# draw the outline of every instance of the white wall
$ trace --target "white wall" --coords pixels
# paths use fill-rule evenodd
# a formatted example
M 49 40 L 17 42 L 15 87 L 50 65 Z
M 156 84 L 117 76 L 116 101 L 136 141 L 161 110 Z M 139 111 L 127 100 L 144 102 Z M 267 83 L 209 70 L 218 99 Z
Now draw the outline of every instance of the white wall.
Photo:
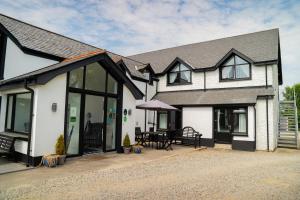
M 194 129 L 202 134 L 202 138 L 213 138 L 213 118 L 212 120 L 213 114 L 213 108 L 211 107 L 183 107 L 182 112 L 182 119 L 183 127 L 188 126 L 190 126 L 194 128 Z
M 258 99 L 256 105 L 256 110 L 257 114 L 256 121 L 257 128 L 256 141 L 256 149 L 259 150 L 267 150 L 267 125 L 266 104 L 266 100 L 264 99 Z M 274 112 L 273 105 L 273 99 L 269 99 L 271 100 L 268 100 L 268 104 L 269 130 L 269 150 L 273 151 L 276 147 L 277 146 L 276 141 L 274 138 L 278 135 L 275 133 L 274 126 L 274 120 L 273 116 Z
M 127 132 L 130 138 L 131 144 L 134 144 L 135 142 L 135 129 L 136 121 L 135 123 L 136 117 L 136 113 L 137 109 L 135 108 L 136 106 L 136 101 L 134 97 L 127 87 L 124 84 L 123 91 L 123 102 L 122 121 L 122 138 L 121 145 L 123 145 L 123 140 Z M 131 109 L 131 116 L 127 115 L 127 120 L 125 123 L 123 113 L 124 109 L 128 109 L 127 110 Z
M 12 78 L 13 77 L 29 72 L 48 66 L 59 62 L 39 57 L 26 54 L 24 54 L 22 50 L 11 40 L 8 37 L 7 41 L 7 45 L 5 63 L 4 75 L 4 79 Z
M 258 66 L 252 65 L 251 69 L 252 71 L 252 79 L 250 80 L 236 81 L 232 81 L 220 82 L 219 79 L 219 69 L 212 71 L 210 71 L 206 72 L 206 89 L 215 88 L 239 87 L 260 86 L 265 86 L 266 83 L 265 68 L 264 66 Z M 204 72 L 192 72 L 192 83 L 191 85 L 173 86 L 167 86 L 167 75 L 166 75 L 159 77 L 158 90 L 159 92 L 166 91 L 190 90 L 197 89 L 204 89 Z M 267 69 L 268 71 L 268 83 L 270 86 L 273 82 L 273 72 L 272 68 L 275 67 L 276 69 L 276 65 L 268 65 Z
M 34 87 L 35 95 L 35 105 L 33 109 L 34 114 L 33 121 L 32 148 L 33 156 L 39 156 L 54 153 L 55 149 L 56 140 L 60 134 L 64 134 L 64 124 L 65 110 L 66 88 L 66 74 L 62 74 L 49 81 L 46 85 L 38 86 Z M 57 111 L 53 112 L 51 108 L 52 103 L 57 103 Z

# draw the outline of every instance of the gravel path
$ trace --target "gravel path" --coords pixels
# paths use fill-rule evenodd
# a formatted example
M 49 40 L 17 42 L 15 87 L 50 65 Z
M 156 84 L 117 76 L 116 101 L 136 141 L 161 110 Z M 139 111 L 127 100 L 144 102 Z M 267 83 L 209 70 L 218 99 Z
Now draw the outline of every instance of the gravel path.
M 185 153 L 162 159 L 157 159 L 153 161 L 134 164 L 123 166 L 119 168 L 113 167 L 114 168 L 97 169 L 72 175 L 67 175 L 46 180 L 31 182 L 31 180 L 22 180 L 18 186 L 0 188 L 0 199 L 152 199 L 248 199 L 300 199 L 300 151 L 290 150 L 279 150 L 276 152 L 248 152 L 214 149 L 205 149 L 207 150 L 196 151 Z

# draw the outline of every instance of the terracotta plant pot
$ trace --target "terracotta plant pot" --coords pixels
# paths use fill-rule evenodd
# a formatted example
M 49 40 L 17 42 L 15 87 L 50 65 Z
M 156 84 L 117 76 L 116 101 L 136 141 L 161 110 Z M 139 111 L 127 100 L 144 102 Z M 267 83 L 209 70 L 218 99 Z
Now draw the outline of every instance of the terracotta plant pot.
M 43 156 L 42 161 L 42 165 L 46 166 L 47 167 L 56 167 L 58 162 L 58 155 L 45 155 L 47 156 Z
M 124 152 L 125 154 L 129 154 L 131 150 L 131 147 L 123 147 Z
M 58 163 L 56 164 L 60 165 L 63 165 L 64 164 L 66 159 L 66 155 L 59 155 L 58 158 Z

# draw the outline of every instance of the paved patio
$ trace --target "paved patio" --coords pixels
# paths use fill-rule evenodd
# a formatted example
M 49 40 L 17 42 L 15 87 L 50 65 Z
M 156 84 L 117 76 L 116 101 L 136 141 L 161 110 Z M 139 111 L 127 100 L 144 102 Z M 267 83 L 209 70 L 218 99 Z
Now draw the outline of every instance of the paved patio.
M 26 167 L 26 164 L 22 163 L 16 162 L 11 161 L 4 157 L 0 157 L 0 175 L 2 174 L 14 172 L 30 169 L 31 169 L 31 167 L 29 168 Z
M 143 155 L 133 154 L 128 155 L 111 153 L 100 155 L 87 156 L 70 160 L 64 166 L 51 169 L 43 168 L 2 175 L 0 177 L 0 199 L 121 199 L 236 199 L 300 199 L 300 151 L 287 149 L 279 149 L 275 152 L 247 152 L 228 150 L 222 148 L 197 150 L 187 147 L 176 147 L 174 151 L 147 150 Z

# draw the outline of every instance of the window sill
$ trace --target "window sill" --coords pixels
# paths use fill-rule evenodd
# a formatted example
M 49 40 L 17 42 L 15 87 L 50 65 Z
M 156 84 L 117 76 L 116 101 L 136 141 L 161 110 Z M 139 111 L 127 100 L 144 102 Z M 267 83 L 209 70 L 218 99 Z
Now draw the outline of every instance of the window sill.
M 248 137 L 248 134 L 236 133 L 232 133 L 232 136 L 247 137 Z
M 192 85 L 192 81 L 191 83 L 178 83 L 170 84 L 172 83 L 167 83 L 167 86 L 181 86 L 188 85 Z
M 242 81 L 253 80 L 250 78 L 240 78 L 238 79 L 220 79 L 219 82 L 229 82 Z

